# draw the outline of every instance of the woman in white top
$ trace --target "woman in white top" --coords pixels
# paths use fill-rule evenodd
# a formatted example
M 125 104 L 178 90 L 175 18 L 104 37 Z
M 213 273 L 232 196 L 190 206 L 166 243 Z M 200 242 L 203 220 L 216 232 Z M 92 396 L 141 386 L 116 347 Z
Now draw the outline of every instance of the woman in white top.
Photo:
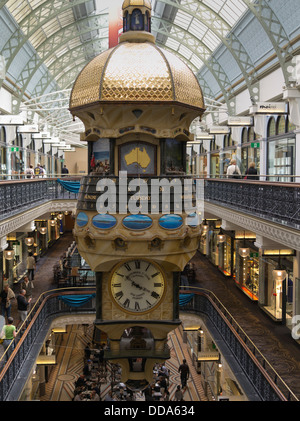
M 230 164 L 227 169 L 227 173 L 226 173 L 228 178 L 240 178 L 241 174 L 239 167 L 236 164 L 236 159 L 235 161 L 234 159 L 230 161 Z

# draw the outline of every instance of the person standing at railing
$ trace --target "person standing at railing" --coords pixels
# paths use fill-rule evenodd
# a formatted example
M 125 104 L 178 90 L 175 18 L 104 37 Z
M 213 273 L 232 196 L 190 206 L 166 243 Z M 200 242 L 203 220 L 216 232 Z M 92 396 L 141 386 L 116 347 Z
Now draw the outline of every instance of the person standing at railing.
M 249 167 L 245 174 L 246 174 L 245 179 L 255 180 L 259 180 L 259 177 L 257 175 L 257 169 L 255 167 L 255 163 L 253 162 L 252 161 L 249 165 Z
M 14 339 L 16 336 L 16 328 L 13 324 L 13 318 L 9 316 L 8 320 L 8 324 L 3 326 L 3 327 L 0 338 L 4 339 L 3 341 L 3 346 L 5 350 L 5 352 L 9 346 L 9 349 L 6 354 L 6 359 L 7 361 L 9 357 L 14 349 Z
M 64 165 L 64 167 L 62 169 L 62 176 L 67 176 L 65 175 L 69 174 L 69 171 L 66 165 Z
M 230 164 L 227 169 L 227 173 L 226 173 L 228 178 L 237 178 L 237 179 L 241 178 L 241 173 L 239 168 L 237 164 L 236 165 L 236 160 L 232 159 L 230 162 Z
M 35 178 L 39 178 L 43 176 L 43 170 L 40 163 L 37 163 L 37 165 L 34 169 L 34 176 Z
M 15 295 L 11 288 L 7 285 L 4 286 L 3 290 L 0 295 L 1 301 L 1 308 L 3 317 L 5 317 L 6 314 L 7 318 L 11 317 L 10 316 L 11 310 L 11 300 L 15 298 Z
M 17 307 L 20 318 L 20 322 L 21 324 L 25 321 L 27 317 L 28 307 L 32 299 L 33 298 L 29 298 L 27 301 L 25 296 L 26 292 L 24 289 L 21 289 L 20 293 L 17 298 Z
M 34 177 L 34 172 L 33 165 L 30 164 L 28 168 L 27 168 L 25 172 L 27 180 L 28 179 L 33 179 Z

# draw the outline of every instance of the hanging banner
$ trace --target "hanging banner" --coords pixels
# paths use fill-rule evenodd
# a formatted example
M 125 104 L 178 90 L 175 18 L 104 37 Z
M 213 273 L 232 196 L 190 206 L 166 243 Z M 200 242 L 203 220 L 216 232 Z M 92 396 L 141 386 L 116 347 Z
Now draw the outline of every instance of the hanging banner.
M 123 27 L 123 23 L 122 8 L 123 0 L 109 0 L 109 48 L 112 48 L 118 44 L 119 35 L 122 33 Z

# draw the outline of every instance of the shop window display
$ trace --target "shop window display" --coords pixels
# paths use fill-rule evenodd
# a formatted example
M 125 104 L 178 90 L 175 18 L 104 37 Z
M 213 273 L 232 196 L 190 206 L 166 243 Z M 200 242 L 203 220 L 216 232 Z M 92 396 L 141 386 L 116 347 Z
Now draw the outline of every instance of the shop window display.
M 293 290 L 294 286 L 293 275 L 293 256 L 284 256 L 284 253 L 294 254 L 293 250 L 280 250 L 280 259 L 278 255 L 268 257 L 269 252 L 263 256 L 263 260 L 265 267 L 264 287 L 267 292 L 266 295 L 266 304 L 263 308 L 268 313 L 277 321 L 285 321 L 288 327 L 292 328 L 291 322 L 293 313 Z M 278 267 L 279 260 L 281 262 L 280 266 L 283 266 L 286 271 L 286 277 L 282 280 L 274 279 L 273 271 Z
M 295 165 L 295 148 L 296 143 L 295 136 L 293 133 L 293 127 L 285 117 L 286 116 L 280 116 L 276 119 L 273 117 L 269 120 L 267 136 L 268 136 L 268 174 L 272 177 L 269 177 L 269 181 L 293 182 L 293 177 L 289 177 L 289 175 L 294 175 Z

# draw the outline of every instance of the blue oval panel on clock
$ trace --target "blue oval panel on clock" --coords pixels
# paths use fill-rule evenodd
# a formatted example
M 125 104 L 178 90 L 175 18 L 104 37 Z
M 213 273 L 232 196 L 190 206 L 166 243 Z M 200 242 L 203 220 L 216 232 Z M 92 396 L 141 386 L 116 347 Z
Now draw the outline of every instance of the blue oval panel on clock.
M 183 220 L 181 216 L 180 215 L 172 214 L 168 214 L 163 216 L 159 219 L 159 224 L 162 228 L 169 229 L 176 229 L 182 226 L 183 222 Z
M 149 228 L 152 224 L 152 220 L 149 216 L 145 215 L 137 214 L 139 215 L 132 215 L 126 216 L 123 220 L 123 224 L 126 228 L 134 230 L 141 230 Z
M 97 228 L 100 229 L 109 229 L 113 228 L 116 224 L 117 221 L 115 217 L 111 215 L 107 214 L 99 214 L 95 216 L 94 216 L 92 220 L 92 224 Z
M 85 226 L 88 222 L 88 217 L 85 212 L 81 212 L 77 215 L 76 222 L 79 227 L 81 227 Z

